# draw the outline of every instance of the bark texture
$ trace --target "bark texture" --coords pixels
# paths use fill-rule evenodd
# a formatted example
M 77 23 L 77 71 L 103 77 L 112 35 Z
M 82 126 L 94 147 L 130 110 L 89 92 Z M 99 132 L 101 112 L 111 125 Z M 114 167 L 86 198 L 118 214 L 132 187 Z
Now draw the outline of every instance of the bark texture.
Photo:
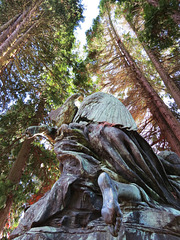
M 9 180 L 15 185 L 17 185 L 18 184 L 20 180 L 29 157 L 29 155 L 31 148 L 31 143 L 32 143 L 34 139 L 32 138 L 30 139 L 28 139 L 24 140 L 24 141 L 16 159 L 11 169 L 7 178 Z M 2 209 L 0 209 L 0 232 L 2 232 L 6 222 L 8 218 L 9 213 L 13 202 L 13 196 L 12 194 L 7 196 L 6 206 Z M 42 98 L 41 97 L 37 111 L 34 117 L 34 124 L 36 124 L 36 125 L 40 122 L 43 117 L 44 108 L 45 100 Z
M 41 4 L 43 0 L 39 0 L 34 4 L 23 12 L 17 16 L 16 16 L 1 27 L 0 44 L 1 42 L 0 49 L 0 69 L 4 68 L 12 59 L 12 57 L 16 55 L 22 45 L 25 44 L 25 39 L 27 39 L 31 30 L 38 24 L 39 20 L 40 12 L 39 14 L 38 8 Z
M 166 70 L 161 63 L 157 57 L 154 53 L 145 43 L 141 42 L 141 43 L 143 47 L 153 64 L 160 76 L 162 80 L 167 88 L 167 89 L 171 95 L 174 99 L 178 107 L 180 108 L 180 92 L 179 88 L 178 88 L 173 80 L 169 75 Z M 138 38 L 138 33 L 132 23 L 129 22 L 127 18 L 127 20 L 128 22 L 131 27 L 137 36 Z
M 135 62 L 133 58 L 132 58 L 121 40 L 118 35 L 115 29 L 111 19 L 110 13 L 108 13 L 110 26 L 111 26 L 111 30 L 114 36 L 115 36 L 116 42 L 120 50 L 124 55 L 125 59 L 126 57 L 127 64 L 131 70 L 134 76 L 135 81 L 135 85 L 136 83 L 140 85 L 142 90 L 142 93 L 146 96 L 148 105 L 151 112 L 157 121 L 160 128 L 163 133 L 166 133 L 165 136 L 171 147 L 173 151 L 175 151 L 180 157 L 180 124 L 156 92 L 152 87 Z

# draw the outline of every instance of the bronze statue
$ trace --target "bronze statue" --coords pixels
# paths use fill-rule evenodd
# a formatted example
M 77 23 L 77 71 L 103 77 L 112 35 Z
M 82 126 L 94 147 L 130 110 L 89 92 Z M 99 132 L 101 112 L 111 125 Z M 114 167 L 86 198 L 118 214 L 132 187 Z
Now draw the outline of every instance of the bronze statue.
M 87 226 L 90 221 L 101 216 L 109 227 L 110 231 L 113 236 L 118 236 L 119 231 L 122 231 L 123 223 L 122 225 L 123 214 L 121 210 L 120 203 L 125 202 L 133 202 L 138 205 L 145 204 L 153 208 L 161 209 L 170 208 L 180 211 L 180 186 L 178 182 L 172 179 L 172 175 L 178 176 L 177 170 L 180 166 L 180 161 L 176 154 L 176 171 L 174 166 L 174 162 L 157 156 L 146 141 L 138 134 L 136 125 L 130 113 L 119 100 L 109 94 L 98 92 L 86 97 L 77 111 L 73 102 L 79 95 L 76 94 L 69 98 L 61 108 L 50 113 L 50 118 L 56 122 L 58 129 L 43 126 L 43 131 L 53 139 L 55 139 L 54 149 L 60 162 L 61 176 L 49 193 L 28 209 L 25 215 L 23 222 L 19 224 L 16 234 L 32 227 L 43 226 L 58 226 L 58 224 L 66 226 L 76 226 L 79 213 L 84 216 L 80 226 Z M 78 213 L 70 213 L 69 207 L 71 204 L 80 212 Z M 42 130 L 40 128 L 30 127 L 27 132 L 33 134 L 36 129 Z M 81 199 L 88 196 L 90 207 Z M 75 194 L 78 190 L 80 195 Z M 66 116 L 67 113 L 72 116 Z M 164 169 L 168 168 L 169 172 Z

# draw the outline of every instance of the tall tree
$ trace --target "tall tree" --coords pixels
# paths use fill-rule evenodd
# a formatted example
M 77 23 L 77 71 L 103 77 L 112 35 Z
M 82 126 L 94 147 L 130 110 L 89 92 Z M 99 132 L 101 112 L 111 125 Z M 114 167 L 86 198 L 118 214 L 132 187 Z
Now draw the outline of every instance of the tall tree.
M 154 65 L 161 78 L 168 90 L 168 91 L 174 99 L 178 107 L 180 108 L 180 90 L 175 83 L 166 70 L 162 64 L 159 60 L 155 52 L 147 46 L 147 44 L 141 41 L 142 45 L 144 48 L 147 54 Z M 138 32 L 135 27 L 131 22 L 127 20 L 129 23 L 129 24 L 138 37 Z
M 41 85 L 46 85 L 51 82 L 50 78 L 57 82 L 61 79 L 62 83 L 62 90 L 66 84 L 68 76 L 67 65 L 70 65 L 72 61 L 70 48 L 72 48 L 74 41 L 73 31 L 82 17 L 82 7 L 78 0 L 74 1 L 68 1 L 64 2 L 60 1 L 14 1 L 4 1 L 0 4 L 2 16 L 2 23 L 8 27 L 2 31 L 2 38 L 5 34 L 5 40 L 2 42 L 2 46 L 8 44 L 8 52 L 11 48 L 15 49 L 6 63 L 2 66 L 0 75 L 1 81 L 1 87 L 2 91 L 1 98 L 2 107 L 7 107 L 8 103 L 18 98 L 26 98 L 24 91 L 29 93 L 33 89 L 39 90 L 39 88 L 45 88 Z M 16 49 L 16 43 L 24 34 L 25 29 L 38 22 L 38 25 L 33 27 L 20 45 L 18 42 Z M 21 22 L 16 25 L 16 21 L 12 16 L 12 12 L 23 17 L 16 19 Z M 7 38 L 11 37 L 11 32 L 16 38 L 12 41 Z M 11 25 L 6 25 L 12 17 Z M 6 52 L 5 48 L 2 57 L 6 56 Z M 26 18 L 26 14 L 32 14 Z M 12 31 L 17 31 L 17 34 L 13 33 Z M 6 30 L 10 34 L 6 34 Z M 64 39 L 66 39 L 66 43 L 65 45 Z M 41 76 L 43 72 L 45 76 Z M 20 27 L 22 22 L 22 29 Z
M 28 35 L 32 29 L 36 27 L 37 26 L 40 19 L 40 15 L 41 15 L 38 9 L 39 9 L 43 1 L 41 0 L 40 1 L 32 2 L 32 5 L 28 6 L 25 5 L 28 3 L 24 4 L 23 8 L 25 8 L 22 13 L 18 14 L 15 18 L 11 19 L 3 25 L 2 24 L 1 30 L 0 43 L 1 41 L 0 52 L 1 57 L 0 62 L 1 63 L 0 67 L 2 70 L 2 67 L 7 65 L 10 61 L 12 56 L 16 54 L 19 49 L 28 37 Z
M 171 46 L 178 41 L 179 36 L 178 29 L 178 24 L 175 23 L 172 17 L 173 13 L 178 11 L 179 5 L 178 0 L 159 0 L 153 1 L 147 1 L 143 0 L 138 2 L 134 0 L 127 1 L 123 0 L 117 1 L 125 5 L 128 15 L 132 17 L 139 11 L 139 16 L 143 21 L 142 36 L 144 39 L 150 46 L 160 50 L 165 49 Z
M 178 122 L 161 99 L 159 97 L 147 80 L 147 79 L 137 65 L 133 59 L 128 52 L 125 46 L 118 35 L 116 31 L 112 22 L 109 9 L 107 10 L 107 4 L 106 6 L 104 5 L 103 13 L 104 15 L 105 11 L 108 13 L 109 23 L 109 29 L 111 37 L 111 39 L 115 39 L 117 45 L 119 49 L 119 59 L 123 58 L 126 63 L 126 68 L 130 69 L 131 73 L 131 76 L 133 76 L 134 83 L 139 85 L 141 89 L 141 95 L 142 93 L 144 97 L 145 95 L 146 103 L 147 105 L 160 127 L 162 132 L 166 137 L 171 145 L 172 149 L 178 153 L 180 153 L 179 136 L 175 133 L 179 132 L 179 127 L 180 127 Z M 167 129 L 170 129 L 170 131 L 167 135 Z M 103 24 L 105 22 L 104 17 L 102 20 Z M 110 62 L 109 64 L 106 69 L 110 68 Z M 119 70 L 117 68 L 114 72 Z M 176 147 L 174 145 L 175 143 Z
M 16 55 L 24 45 L 26 45 L 32 41 L 37 48 L 37 44 L 40 45 L 40 39 L 45 37 L 46 41 L 52 39 L 50 35 L 54 36 L 55 30 L 57 26 L 62 30 L 67 30 L 67 24 L 69 29 L 68 32 L 70 33 L 73 29 L 74 25 L 76 25 L 82 12 L 80 8 L 78 10 L 78 1 L 73 2 L 71 1 L 44 1 L 40 0 L 36 1 L 32 0 L 30 1 L 2 1 L 0 6 L 0 10 L 2 14 L 2 21 L 0 41 L 1 44 L 0 49 L 0 53 L 1 57 L 0 62 L 0 69 L 5 66 L 11 61 L 13 60 Z M 15 15 L 12 16 L 12 8 Z M 4 13 L 5 10 L 6 16 Z M 68 21 L 69 23 L 65 22 Z
M 19 182 L 21 178 L 23 170 L 27 162 L 31 148 L 31 143 L 33 142 L 33 138 L 29 139 L 24 140 L 19 151 L 15 161 L 14 162 L 6 179 L 6 181 L 10 183 L 12 185 L 17 185 Z M 9 195 L 7 195 L 3 192 L 0 194 L 2 194 L 1 198 L 5 196 L 4 208 L 0 208 L 0 217 L 1 215 L 0 222 L 0 230 L 1 232 L 7 220 L 7 217 L 10 211 L 13 201 L 13 194 L 11 191 Z M 43 98 L 41 98 L 39 104 L 38 103 L 38 108 L 35 116 L 34 117 L 34 125 L 38 125 L 41 121 L 43 118 L 44 106 L 45 102 Z
M 15 222 L 15 217 L 23 207 L 23 202 L 26 202 L 28 198 L 35 195 L 39 192 L 39 188 L 47 191 L 47 186 L 53 184 L 59 173 L 55 156 L 53 152 L 47 149 L 47 145 L 33 139 L 25 139 L 24 131 L 27 127 L 42 123 L 51 124 L 47 116 L 50 109 L 62 104 L 65 99 L 72 93 L 78 91 L 79 86 L 81 92 L 85 93 L 91 84 L 87 76 L 84 63 L 73 50 L 75 38 L 73 33 L 74 29 L 82 18 L 82 6 L 79 0 L 75 1 L 33 1 L 1 1 L 0 6 L 2 26 L 1 31 L 2 47 L 1 49 L 4 56 L 6 56 L 6 62 L 2 55 L 2 66 L 0 75 L 1 79 L 0 83 L 1 89 L 1 114 L 0 119 L 1 125 L 0 132 L 1 148 L 0 146 L 1 158 L 0 164 L 1 168 L 0 187 L 1 191 L 0 202 L 0 221 L 1 231 L 9 215 L 10 206 L 14 214 L 11 220 Z
M 155 24 L 158 25 L 160 20 L 156 21 L 156 13 L 159 18 L 159 14 L 161 15 L 164 28 L 169 27 L 165 25 L 171 24 L 171 21 L 165 21 L 166 17 L 169 16 L 170 12 L 175 9 L 176 5 L 175 1 L 172 1 L 171 10 L 168 8 L 170 7 L 166 1 L 162 4 L 160 2 L 160 7 L 153 12 L 153 10 L 146 1 L 138 2 L 132 0 L 128 2 L 119 1 L 120 3 L 116 5 L 118 11 L 118 15 L 123 14 L 133 30 L 136 34 L 138 38 L 141 42 L 146 52 L 153 63 L 162 80 L 167 88 L 169 92 L 174 99 L 178 107 L 180 108 L 180 89 L 178 86 L 176 64 L 173 63 L 174 69 L 173 71 L 169 69 L 172 68 L 172 64 L 167 66 L 167 61 L 164 61 L 162 55 L 164 54 L 160 53 L 162 46 L 156 46 L 154 43 L 153 47 L 150 41 L 154 42 L 152 37 L 152 40 L 148 34 L 148 38 L 145 32 L 150 31 L 148 24 L 152 25 L 148 22 L 154 23 L 154 28 L 156 28 Z M 171 33 L 170 37 L 167 29 L 167 43 L 163 45 L 163 50 L 165 47 L 167 51 L 171 51 L 167 49 L 169 47 L 176 48 L 177 41 L 177 33 Z M 158 1 L 149 1 L 152 6 L 158 5 Z M 161 42 L 161 40 L 157 34 L 156 39 L 156 43 Z M 166 12 L 165 16 L 161 13 Z M 176 74 L 172 74 L 175 70 Z M 176 57 L 176 53 L 174 57 Z M 166 56 L 167 59 L 167 53 Z M 171 58 L 172 60 L 172 55 Z

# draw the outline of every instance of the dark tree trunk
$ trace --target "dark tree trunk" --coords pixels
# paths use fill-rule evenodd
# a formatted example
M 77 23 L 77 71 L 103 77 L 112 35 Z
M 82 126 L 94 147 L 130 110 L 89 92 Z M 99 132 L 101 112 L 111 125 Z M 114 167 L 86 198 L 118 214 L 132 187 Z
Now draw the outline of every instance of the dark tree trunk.
M 147 98 L 147 104 L 151 112 L 158 123 L 159 126 L 162 132 L 169 143 L 173 151 L 177 153 L 180 157 L 180 125 L 176 118 L 175 118 L 171 112 L 150 84 L 146 78 L 138 67 L 133 59 L 125 47 L 123 43 L 119 37 L 115 29 L 111 19 L 110 12 L 108 12 L 110 27 L 111 25 L 111 30 L 114 36 L 115 36 L 116 42 L 121 52 L 122 53 L 123 53 L 127 63 L 136 79 L 136 83 L 140 84 L 142 90 L 144 94 Z
M 7 178 L 9 180 L 15 185 L 19 183 L 20 180 L 29 157 L 29 155 L 31 148 L 31 143 L 32 143 L 34 139 L 32 138 L 30 139 L 28 139 L 24 140 L 24 141 L 16 159 L 11 169 Z M 8 218 L 9 213 L 13 202 L 13 196 L 12 194 L 7 196 L 6 206 L 2 209 L 0 209 L 0 233 L 2 232 L 6 222 Z M 43 118 L 45 101 L 43 97 L 40 100 L 38 107 L 38 109 L 34 117 L 34 124 L 32 125 L 38 125 L 42 119 Z
M 141 42 L 141 43 L 144 48 L 144 49 L 155 67 L 161 78 L 167 88 L 167 89 L 171 95 L 174 99 L 178 107 L 180 108 L 180 91 L 176 85 L 173 80 L 169 75 L 157 57 L 151 49 L 143 42 Z M 135 28 L 133 24 L 127 19 L 126 19 L 128 22 L 131 28 L 132 28 L 138 38 L 138 33 Z

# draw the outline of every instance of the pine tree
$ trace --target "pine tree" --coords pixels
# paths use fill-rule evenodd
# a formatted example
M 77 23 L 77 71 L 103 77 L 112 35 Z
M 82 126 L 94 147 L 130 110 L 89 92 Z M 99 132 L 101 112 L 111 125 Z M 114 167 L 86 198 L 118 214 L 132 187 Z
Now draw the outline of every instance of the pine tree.
M 1 143 L 0 147 L 1 157 L 0 165 L 1 169 L 0 186 L 1 193 L 0 200 L 0 213 L 1 217 L 0 222 L 1 230 L 10 215 L 10 223 L 16 222 L 16 218 L 23 208 L 23 203 L 28 201 L 32 203 L 29 199 L 49 189 L 60 174 L 57 161 L 51 145 L 44 144 L 44 138 L 33 139 L 35 138 L 26 139 L 25 132 L 26 128 L 33 125 L 44 124 L 53 124 L 49 121 L 48 112 L 62 104 L 69 95 L 78 91 L 84 93 L 91 88 L 91 83 L 86 72 L 86 67 L 83 62 L 73 50 L 75 40 L 74 33 L 74 29 L 82 18 L 82 6 L 79 0 L 75 1 L 1 1 L 0 6 L 2 26 L 2 51 L 6 59 L 5 63 L 2 56 L 2 66 L 0 75 L 1 79 L 1 96 L 0 137 Z M 21 37 L 23 37 L 23 41 L 19 44 Z M 10 231 L 5 228 L 4 231 Z
M 89 46 L 93 52 L 92 46 L 94 41 L 94 49 L 96 45 L 96 50 L 95 50 L 97 70 L 101 68 L 101 73 L 103 77 L 104 86 L 108 84 L 108 82 L 113 82 L 115 86 L 111 88 L 111 91 L 118 92 L 118 89 L 122 91 L 125 85 L 127 91 L 124 93 L 130 97 L 127 97 L 125 101 L 129 98 L 130 106 L 131 111 L 133 107 L 133 99 L 139 102 L 141 98 L 144 103 L 144 112 L 147 112 L 149 108 L 153 117 L 153 121 L 156 120 L 161 130 L 161 134 L 167 139 L 170 144 L 172 149 L 178 153 L 180 153 L 179 136 L 175 133 L 179 132 L 179 124 L 178 122 L 158 95 L 151 85 L 142 71 L 137 64 L 137 60 L 135 61 L 129 53 L 127 49 L 120 38 L 115 28 L 111 19 L 110 11 L 109 6 L 107 9 L 107 1 L 103 2 L 101 1 L 103 11 L 101 14 L 101 26 L 99 18 L 97 22 L 92 30 L 88 32 L 89 42 Z M 112 49 L 111 54 L 115 54 L 113 53 L 116 52 L 116 56 L 112 58 L 107 54 L 103 56 L 103 54 L 106 51 L 101 48 L 98 52 L 97 42 L 96 42 L 98 38 L 102 39 L 99 41 L 105 48 L 103 49 Z M 124 81 L 119 80 L 121 85 L 118 84 L 117 77 L 114 81 L 114 76 L 120 71 L 124 71 L 126 76 L 123 76 Z M 104 56 L 106 64 L 105 62 L 106 67 L 102 68 L 102 64 L 99 64 Z M 103 42 L 106 35 L 107 37 L 108 47 Z M 109 37 L 106 32 L 103 36 L 103 30 L 105 33 L 105 28 L 109 30 Z M 121 62 L 121 67 L 116 64 L 117 61 Z M 140 109 L 136 103 L 137 108 L 134 112 Z M 130 92 L 135 94 L 134 96 L 130 95 Z M 97 28 L 98 23 L 101 27 Z M 134 85 L 132 89 L 132 87 L 132 80 Z M 131 82 L 131 85 L 125 82 Z M 166 133 L 168 128 L 170 132 Z M 138 90 L 139 94 L 136 94 Z M 176 147 L 173 147 L 175 143 Z M 94 62 L 92 64 L 94 67 Z M 109 72 L 109 75 L 106 73 Z M 101 32 L 101 28 L 103 29 Z

